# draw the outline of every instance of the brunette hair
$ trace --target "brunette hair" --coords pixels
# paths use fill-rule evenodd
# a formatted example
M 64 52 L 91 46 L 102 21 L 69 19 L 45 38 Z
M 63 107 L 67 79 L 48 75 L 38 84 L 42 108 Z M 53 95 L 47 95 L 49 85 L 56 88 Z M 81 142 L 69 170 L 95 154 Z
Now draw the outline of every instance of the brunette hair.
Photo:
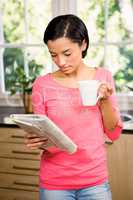
M 84 40 L 86 43 L 86 48 L 82 53 L 82 58 L 84 58 L 86 56 L 89 45 L 89 38 L 87 29 L 84 23 L 80 18 L 75 15 L 69 14 L 65 14 L 67 15 L 60 15 L 56 17 L 51 20 L 46 28 L 45 33 L 44 31 L 44 36 L 43 40 L 46 45 L 49 40 L 55 40 L 62 37 L 65 37 L 71 40 L 72 42 L 77 43 L 81 46 Z

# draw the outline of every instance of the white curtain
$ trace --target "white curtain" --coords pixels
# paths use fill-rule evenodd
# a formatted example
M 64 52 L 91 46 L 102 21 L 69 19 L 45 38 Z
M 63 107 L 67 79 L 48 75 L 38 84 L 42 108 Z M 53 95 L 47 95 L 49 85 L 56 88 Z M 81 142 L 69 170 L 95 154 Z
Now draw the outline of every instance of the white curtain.
M 69 14 L 76 14 L 77 10 L 77 0 L 52 0 L 52 9 L 53 17 L 58 16 L 56 15 Z

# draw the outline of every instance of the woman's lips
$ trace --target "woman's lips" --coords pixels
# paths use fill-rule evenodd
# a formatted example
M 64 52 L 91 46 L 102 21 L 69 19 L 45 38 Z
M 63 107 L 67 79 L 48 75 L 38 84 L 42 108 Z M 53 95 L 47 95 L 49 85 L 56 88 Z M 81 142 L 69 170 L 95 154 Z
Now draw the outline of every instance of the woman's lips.
M 63 67 L 62 68 L 61 67 L 62 71 L 66 71 L 72 68 L 69 66 L 67 67 Z

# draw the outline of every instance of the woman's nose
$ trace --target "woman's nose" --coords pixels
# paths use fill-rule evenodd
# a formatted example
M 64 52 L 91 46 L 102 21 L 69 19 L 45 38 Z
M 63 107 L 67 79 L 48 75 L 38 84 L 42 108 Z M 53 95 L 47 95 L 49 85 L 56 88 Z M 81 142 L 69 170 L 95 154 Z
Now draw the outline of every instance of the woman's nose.
M 66 63 L 66 61 L 64 57 L 58 57 L 58 61 L 57 62 L 59 63 L 57 63 L 59 67 L 61 67 L 65 65 Z

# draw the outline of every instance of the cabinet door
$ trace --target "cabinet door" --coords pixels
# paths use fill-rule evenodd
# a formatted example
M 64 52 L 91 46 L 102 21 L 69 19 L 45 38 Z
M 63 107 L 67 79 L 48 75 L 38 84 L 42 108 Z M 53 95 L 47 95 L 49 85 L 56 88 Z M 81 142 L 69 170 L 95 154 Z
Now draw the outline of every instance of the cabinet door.
M 38 176 L 32 176 L 24 175 L 10 174 L 6 174 L 8 173 L 4 174 L 4 173 L 0 175 L 0 188 L 13 189 L 19 190 L 34 191 L 38 191 Z
M 18 190 L 4 189 L 0 189 L 0 200 L 39 200 L 39 193 L 37 192 L 28 191 L 22 190 Z
M 112 144 L 107 147 L 108 154 L 108 158 L 109 176 L 110 182 L 112 190 L 113 200 L 133 200 L 133 158 L 132 154 L 133 150 L 133 135 L 126 134 L 122 134 L 120 138 Z
M 19 159 L 14 159 L 4 158 L 0 158 L 0 172 L 3 173 L 12 173 L 17 174 L 34 175 L 38 175 L 40 162 L 35 160 L 31 160 Z
M 19 128 L 2 128 L 1 126 L 0 131 L 0 142 L 7 142 L 20 143 L 24 143 L 24 137 L 26 133 L 25 132 L 25 131 Z
M 13 158 L 28 159 L 39 160 L 40 158 L 40 151 L 36 150 L 30 150 L 23 144 L 11 143 L 7 143 L 1 142 L 0 145 L 0 157 L 9 158 Z

